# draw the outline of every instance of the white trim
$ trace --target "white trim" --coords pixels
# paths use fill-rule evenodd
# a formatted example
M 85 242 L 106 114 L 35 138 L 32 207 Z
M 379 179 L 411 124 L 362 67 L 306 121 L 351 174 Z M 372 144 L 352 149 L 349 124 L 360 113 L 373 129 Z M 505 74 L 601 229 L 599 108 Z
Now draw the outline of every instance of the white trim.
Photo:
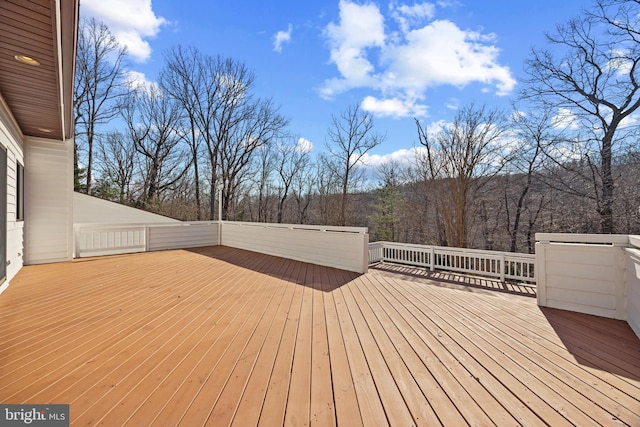
M 584 234 L 562 233 L 535 233 L 535 240 L 544 243 L 552 242 L 557 243 L 568 243 L 591 244 L 606 244 L 614 246 L 626 246 L 629 242 L 629 236 L 620 234 Z
M 24 136 L 17 122 L 8 105 L 0 92 L 0 121 L 5 124 L 8 130 L 12 135 L 15 140 L 20 143 L 20 148 L 22 149 L 24 145 Z
M 57 68 L 58 84 L 60 104 L 60 114 L 61 132 L 62 140 L 65 141 L 68 137 L 65 132 L 66 127 L 65 118 L 64 89 L 64 79 L 62 57 L 62 35 L 61 12 L 60 0 L 54 0 L 55 12 L 55 24 L 56 46 Z

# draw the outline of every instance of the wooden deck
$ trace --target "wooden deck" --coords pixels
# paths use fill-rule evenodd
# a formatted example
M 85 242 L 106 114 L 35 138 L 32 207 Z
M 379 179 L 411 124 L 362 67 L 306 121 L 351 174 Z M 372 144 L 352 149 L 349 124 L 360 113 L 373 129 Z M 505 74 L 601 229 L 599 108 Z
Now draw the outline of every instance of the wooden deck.
M 433 279 L 419 270 L 382 265 L 363 275 L 222 247 L 97 258 L 24 268 L 0 297 L 0 403 L 70 403 L 72 425 L 246 426 L 307 425 L 331 426 L 540 425 L 640 425 L 640 342 L 624 322 L 538 307 L 527 289 L 503 288 L 480 281 L 465 284 L 450 278 Z

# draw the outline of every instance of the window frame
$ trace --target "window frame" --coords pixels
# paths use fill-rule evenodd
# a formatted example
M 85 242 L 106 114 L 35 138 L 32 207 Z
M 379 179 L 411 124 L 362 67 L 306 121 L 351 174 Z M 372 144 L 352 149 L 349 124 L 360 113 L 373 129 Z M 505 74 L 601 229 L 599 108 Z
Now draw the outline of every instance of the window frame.
M 24 166 L 18 161 L 16 161 L 16 221 L 24 221 Z

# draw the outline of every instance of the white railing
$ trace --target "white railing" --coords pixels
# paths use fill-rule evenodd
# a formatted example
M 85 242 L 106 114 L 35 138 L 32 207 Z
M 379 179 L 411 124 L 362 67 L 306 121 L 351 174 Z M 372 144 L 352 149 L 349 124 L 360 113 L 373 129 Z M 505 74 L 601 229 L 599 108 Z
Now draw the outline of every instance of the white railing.
M 223 245 L 301 261 L 362 273 L 366 273 L 368 266 L 367 251 L 369 242 L 367 228 L 363 227 L 339 227 L 290 224 L 254 223 L 246 222 L 233 222 L 223 221 L 221 244 Z
M 627 313 L 627 321 L 638 337 L 640 337 L 640 236 L 629 236 L 629 248 L 626 249 L 627 255 L 627 287 L 626 291 L 627 299 L 626 309 Z
M 626 257 L 625 248 L 629 246 L 629 235 L 597 235 L 550 233 L 536 233 L 536 246 L 538 281 L 538 305 L 574 311 L 623 320 L 626 319 L 626 281 L 625 265 Z
M 234 222 L 223 221 L 220 226 L 217 221 L 208 222 L 197 222 L 165 223 L 151 224 L 74 224 L 74 254 L 75 258 L 183 248 L 221 245 L 352 271 L 362 273 L 366 272 L 368 267 L 367 257 L 368 239 L 367 229 L 362 227 L 340 227 Z
M 428 268 L 432 270 L 444 270 L 493 277 L 503 281 L 508 279 L 530 283 L 535 283 L 535 255 L 448 247 L 396 243 L 390 242 L 374 242 L 369 245 L 369 260 L 370 264 L 378 262 L 388 262 L 418 266 Z
M 74 254 L 75 258 L 161 250 L 166 249 L 184 248 L 214 245 L 218 245 L 218 222 L 201 222 L 164 223 L 152 224 L 74 224 Z

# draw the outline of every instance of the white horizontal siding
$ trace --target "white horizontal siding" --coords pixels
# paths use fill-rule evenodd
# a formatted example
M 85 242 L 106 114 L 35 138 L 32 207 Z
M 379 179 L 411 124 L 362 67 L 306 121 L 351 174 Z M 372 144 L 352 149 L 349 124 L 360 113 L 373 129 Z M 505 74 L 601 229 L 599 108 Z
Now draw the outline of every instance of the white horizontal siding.
M 343 232 L 338 228 L 327 230 L 320 227 L 289 226 L 271 226 L 267 224 L 241 223 L 224 222 L 222 232 L 222 245 L 233 247 L 296 260 L 357 272 L 365 272 L 368 262 L 368 235 L 363 230 Z
M 32 264 L 63 261 L 72 259 L 73 237 L 72 223 L 73 209 L 73 140 L 57 141 L 35 138 L 28 138 L 25 145 L 25 264 Z
M 572 307 L 581 307 L 581 310 L 572 310 L 592 314 L 609 317 L 615 317 L 616 305 L 616 295 L 612 293 L 607 294 L 574 290 L 558 287 L 547 287 L 547 304 L 561 309 L 561 304 L 571 304 Z
M 149 243 L 148 250 L 151 251 L 208 246 L 213 246 L 218 244 L 218 223 L 212 223 L 198 224 L 194 223 L 183 223 L 178 225 L 160 226 L 149 225 L 148 234 Z
M 538 279 L 538 305 L 563 309 L 624 320 L 626 316 L 625 304 L 626 300 L 625 255 L 621 240 L 616 236 L 611 237 L 595 236 L 592 243 L 583 235 L 569 237 L 564 235 L 557 238 L 560 242 L 537 242 L 536 247 L 537 275 Z M 568 240 L 579 240 L 586 243 L 562 243 Z
M 6 279 L 4 283 L 0 279 L 0 292 L 4 289 L 23 265 L 24 243 L 24 221 L 16 221 L 17 207 L 16 203 L 17 169 L 16 163 L 19 162 L 24 166 L 24 156 L 22 136 L 4 101 L 0 95 L 0 145 L 6 149 L 7 153 L 7 233 L 6 237 L 7 253 L 7 264 Z
M 635 236 L 637 240 L 631 239 L 631 241 L 634 245 L 634 247 L 627 250 L 627 308 L 627 321 L 638 337 L 640 338 L 640 239 Z

